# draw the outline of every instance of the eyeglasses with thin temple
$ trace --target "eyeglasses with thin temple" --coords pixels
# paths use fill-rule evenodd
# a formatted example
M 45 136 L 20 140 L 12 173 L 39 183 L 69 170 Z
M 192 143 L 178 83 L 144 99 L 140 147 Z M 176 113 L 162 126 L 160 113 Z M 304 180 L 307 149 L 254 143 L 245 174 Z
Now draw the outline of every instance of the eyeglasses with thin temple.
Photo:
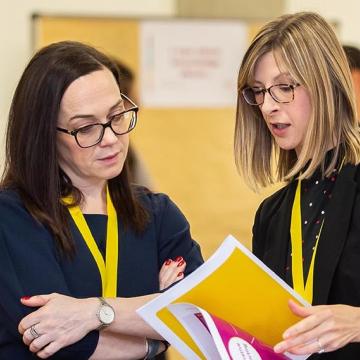
M 123 94 L 120 95 L 123 100 L 125 110 L 119 112 L 111 116 L 108 122 L 104 123 L 97 123 L 88 125 L 72 130 L 57 127 L 57 130 L 70 135 L 74 137 L 78 145 L 82 148 L 88 148 L 96 145 L 102 141 L 106 128 L 110 128 L 115 135 L 123 135 L 128 133 L 135 128 L 137 121 L 137 113 L 139 109 L 137 105 L 133 101 Z
M 242 90 L 242 94 L 246 102 L 250 105 L 258 106 L 264 104 L 265 94 L 267 93 L 271 96 L 273 100 L 279 103 L 291 103 L 294 99 L 294 89 L 301 85 L 297 83 L 298 84 L 279 84 L 273 85 L 268 88 L 254 87 L 246 87 Z

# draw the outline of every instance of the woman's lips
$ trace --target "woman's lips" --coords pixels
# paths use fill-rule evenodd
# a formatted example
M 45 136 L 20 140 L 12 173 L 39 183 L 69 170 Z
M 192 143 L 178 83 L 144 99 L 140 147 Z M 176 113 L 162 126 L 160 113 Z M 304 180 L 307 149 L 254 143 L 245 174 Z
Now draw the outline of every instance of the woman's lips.
M 271 126 L 272 133 L 277 136 L 283 136 L 286 134 L 287 130 L 290 126 L 290 124 L 280 123 L 272 123 Z
M 98 159 L 101 161 L 110 162 L 116 158 L 119 153 L 116 153 L 111 155 Z

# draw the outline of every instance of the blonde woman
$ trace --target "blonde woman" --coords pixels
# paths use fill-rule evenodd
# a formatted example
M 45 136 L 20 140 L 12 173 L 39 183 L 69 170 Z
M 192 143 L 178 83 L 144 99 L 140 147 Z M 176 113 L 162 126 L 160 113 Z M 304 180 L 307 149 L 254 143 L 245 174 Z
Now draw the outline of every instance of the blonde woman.
M 358 168 L 360 157 L 360 142 L 351 77 L 345 55 L 330 25 L 320 16 L 314 13 L 299 13 L 280 17 L 264 26 L 252 42 L 244 57 L 239 74 L 237 114 L 235 137 L 235 152 L 238 168 L 252 188 L 256 189 L 278 181 L 287 181 L 286 186 L 264 201 L 257 212 L 253 229 L 253 252 L 314 306 L 304 308 L 290 301 L 290 309 L 303 319 L 283 333 L 284 339 L 274 347 L 276 352 L 290 351 L 295 354 L 314 354 L 310 359 L 360 359 L 360 225 L 360 172 Z

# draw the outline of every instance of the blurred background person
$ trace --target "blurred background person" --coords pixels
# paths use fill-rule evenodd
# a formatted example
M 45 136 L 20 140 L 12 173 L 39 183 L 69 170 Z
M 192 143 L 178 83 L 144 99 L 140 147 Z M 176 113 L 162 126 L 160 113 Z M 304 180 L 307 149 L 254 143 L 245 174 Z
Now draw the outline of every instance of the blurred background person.
M 130 181 L 136 184 L 144 186 L 150 189 L 154 189 L 154 185 L 147 167 L 138 151 L 136 150 L 134 145 L 130 141 L 128 150 L 127 161 L 129 168 Z M 117 66 L 119 70 L 119 75 L 121 84 L 122 93 L 129 97 L 129 98 L 134 99 L 135 103 L 139 104 L 138 96 L 137 96 L 134 85 L 135 81 L 135 76 L 132 70 L 124 64 L 118 59 L 114 59 L 114 61 Z
M 350 68 L 353 82 L 356 99 L 358 118 L 359 120 L 360 104 L 360 49 L 354 46 L 346 45 L 344 45 L 343 48 L 345 52 Z

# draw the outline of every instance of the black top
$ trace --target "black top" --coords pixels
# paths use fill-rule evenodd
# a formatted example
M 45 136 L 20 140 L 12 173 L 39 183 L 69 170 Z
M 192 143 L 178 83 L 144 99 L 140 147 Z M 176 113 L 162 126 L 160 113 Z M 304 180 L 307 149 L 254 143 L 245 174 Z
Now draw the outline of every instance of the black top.
M 322 236 L 320 232 L 323 222 L 326 217 L 326 213 L 329 202 L 331 201 L 333 188 L 337 177 L 337 170 L 335 169 L 330 177 L 323 177 L 320 170 L 316 171 L 311 178 L 302 180 L 301 185 L 301 209 L 302 231 L 302 244 L 303 266 L 303 276 L 306 281 L 308 274 L 317 239 Z M 285 269 L 286 275 L 286 282 L 292 287 L 292 255 L 291 244 L 289 244 L 287 260 Z
M 24 306 L 20 303 L 20 297 L 55 292 L 79 298 L 101 296 L 101 278 L 96 264 L 86 244 L 69 215 L 77 255 L 71 260 L 59 256 L 51 233 L 43 226 L 35 221 L 24 207 L 18 195 L 11 191 L 2 191 L 0 196 L 0 359 L 11 359 L 22 360 L 35 358 L 23 343 L 17 327 L 21 319 L 35 309 Z M 118 297 L 132 297 L 159 292 L 159 270 L 166 259 L 181 256 L 187 261 L 185 276 L 198 267 L 203 261 L 199 247 L 196 242 L 192 240 L 188 222 L 178 208 L 166 195 L 141 192 L 140 196 L 144 205 L 149 211 L 151 220 L 144 233 L 139 236 L 129 229 L 125 231 L 119 218 Z M 57 359 L 88 359 L 97 347 L 98 331 L 92 331 L 80 341 L 57 352 L 52 358 Z M 86 215 L 86 219 L 98 245 L 104 252 L 107 215 Z
M 344 304 L 360 307 L 360 273 L 359 269 L 360 259 L 360 166 L 345 164 L 339 173 L 333 187 L 331 198 L 326 207 L 325 219 L 315 258 L 313 286 L 313 304 Z M 253 230 L 253 253 L 282 278 L 286 279 L 286 265 L 290 236 L 291 211 L 297 183 L 293 181 L 265 200 L 260 206 L 256 214 Z M 351 343 L 343 348 L 333 352 L 312 355 L 309 359 L 344 360 L 360 360 L 360 343 Z

